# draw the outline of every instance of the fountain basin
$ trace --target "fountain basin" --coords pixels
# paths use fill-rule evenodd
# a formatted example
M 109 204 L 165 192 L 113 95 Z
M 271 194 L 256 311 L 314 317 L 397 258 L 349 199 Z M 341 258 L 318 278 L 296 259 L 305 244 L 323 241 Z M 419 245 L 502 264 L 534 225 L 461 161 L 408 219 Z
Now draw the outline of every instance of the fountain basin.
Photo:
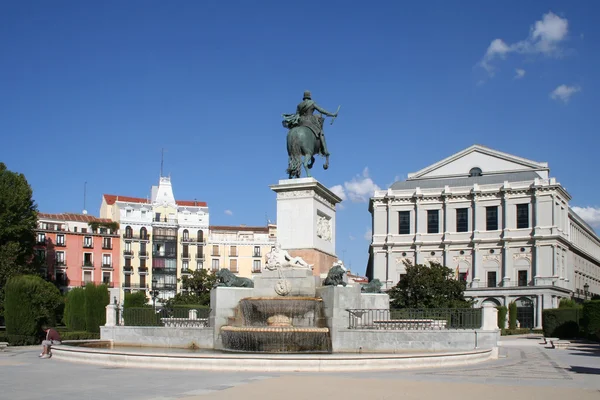
M 331 352 L 328 328 L 310 327 L 276 326 L 244 326 L 240 327 L 234 326 L 223 326 L 221 329 L 221 336 L 224 348 L 229 351 L 242 352 L 287 353 L 327 353 Z

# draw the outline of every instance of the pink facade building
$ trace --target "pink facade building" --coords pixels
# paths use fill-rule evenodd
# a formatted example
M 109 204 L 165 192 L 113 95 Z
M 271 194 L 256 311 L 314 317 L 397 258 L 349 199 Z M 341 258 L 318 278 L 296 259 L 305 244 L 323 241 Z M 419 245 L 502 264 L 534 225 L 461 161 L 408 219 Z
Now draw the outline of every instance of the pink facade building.
M 56 282 L 63 292 L 74 287 L 84 286 L 87 282 L 102 283 L 106 284 L 110 287 L 119 287 L 120 269 L 120 245 L 118 229 L 118 224 L 109 219 L 104 219 L 84 214 L 52 214 L 38 213 L 38 226 L 36 230 L 36 242 L 35 251 L 38 258 L 45 261 L 47 275 L 49 279 Z

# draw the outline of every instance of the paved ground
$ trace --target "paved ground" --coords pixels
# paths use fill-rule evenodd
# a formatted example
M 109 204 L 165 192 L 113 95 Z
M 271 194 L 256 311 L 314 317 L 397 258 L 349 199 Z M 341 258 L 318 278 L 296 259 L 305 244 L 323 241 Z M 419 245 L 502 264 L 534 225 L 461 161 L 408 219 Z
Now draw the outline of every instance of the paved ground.
M 370 372 L 335 374 L 288 374 L 216 373 L 99 367 L 37 358 L 39 347 L 15 348 L 0 354 L 0 399 L 107 399 L 116 398 L 156 400 L 161 399 L 227 399 L 239 397 L 249 400 L 282 397 L 287 400 L 325 398 L 362 399 L 426 399 L 465 400 L 574 399 L 579 400 L 600 399 L 600 345 L 578 344 L 572 349 L 564 350 L 546 349 L 538 339 L 523 337 L 503 339 L 499 360 L 461 368 L 418 370 L 395 372 Z

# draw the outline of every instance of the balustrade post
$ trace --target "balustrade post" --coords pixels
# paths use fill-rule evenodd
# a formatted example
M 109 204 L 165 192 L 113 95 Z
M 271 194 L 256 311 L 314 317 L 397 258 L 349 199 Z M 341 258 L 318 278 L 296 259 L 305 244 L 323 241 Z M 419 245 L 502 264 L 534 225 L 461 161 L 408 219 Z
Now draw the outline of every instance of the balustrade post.
M 116 326 L 117 324 L 117 305 L 113 304 L 108 304 L 106 307 L 106 321 L 105 326 Z
M 484 303 L 481 308 L 482 312 L 482 323 L 481 330 L 495 330 L 499 329 L 497 320 L 498 321 L 497 317 L 498 311 L 494 305 L 488 303 Z

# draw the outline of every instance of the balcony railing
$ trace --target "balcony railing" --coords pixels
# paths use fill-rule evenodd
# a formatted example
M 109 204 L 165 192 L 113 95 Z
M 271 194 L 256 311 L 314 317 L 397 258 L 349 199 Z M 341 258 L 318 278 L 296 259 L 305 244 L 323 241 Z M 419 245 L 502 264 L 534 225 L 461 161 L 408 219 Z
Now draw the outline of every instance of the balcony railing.
M 177 289 L 177 284 L 175 283 L 158 283 L 157 285 L 152 287 L 152 290 L 166 290 L 168 291 Z
M 66 267 L 66 262 L 63 260 L 56 260 L 55 262 L 55 266 L 58 267 Z
M 398 310 L 378 309 L 347 309 L 349 320 L 348 329 L 402 330 L 434 330 L 457 329 L 479 329 L 482 325 L 482 309 L 402 309 Z
M 203 253 L 198 253 L 195 255 L 195 259 L 198 260 L 204 260 L 205 258 Z
M 121 286 L 122 288 L 127 289 L 147 289 L 149 288 L 148 284 L 139 284 L 123 283 Z
M 177 218 L 171 218 L 166 217 L 162 218 L 153 218 L 153 222 L 163 223 L 176 224 L 177 224 Z
M 42 238 L 37 238 L 36 240 L 36 244 L 39 245 L 46 245 L 46 238 L 40 239 Z
M 133 257 L 134 253 L 132 250 L 124 250 L 123 253 L 124 257 Z
M 176 242 L 177 240 L 177 236 L 167 235 L 154 235 L 154 241 L 157 242 Z
M 130 266 L 123 266 L 123 271 L 126 272 L 133 272 L 133 266 L 129 265 Z
M 55 245 L 57 247 L 65 247 L 66 245 L 67 244 L 63 241 L 64 242 L 56 242 Z
M 148 267 L 139 267 L 138 271 L 140 274 L 143 273 L 147 273 L 148 271 Z
M 93 248 L 93 242 L 84 242 L 83 245 L 84 248 Z
M 102 249 L 108 250 L 112 250 L 113 246 L 112 248 L 112 244 L 108 244 L 104 243 L 103 242 Z
M 253 255 L 253 257 L 261 257 L 261 253 L 259 252 L 254 252 Z
M 181 253 L 181 258 L 184 259 L 189 259 L 190 257 L 190 253 Z
M 488 289 L 497 288 L 506 288 L 511 287 L 509 288 L 520 287 L 528 287 L 535 286 L 532 281 L 520 281 L 522 282 L 514 281 L 504 281 L 498 280 L 500 281 L 479 281 L 476 287 L 473 282 L 469 282 L 468 286 L 472 288 L 477 288 L 481 289 L 490 288 Z M 537 285 L 540 286 L 547 286 L 545 285 Z
M 94 267 L 94 262 L 84 261 L 82 265 L 82 268 L 87 269 L 93 269 Z
M 183 269 L 182 267 L 181 272 L 181 274 L 190 274 L 193 272 L 188 268 Z
M 153 257 L 164 258 L 176 258 L 176 252 L 153 252 L 152 255 Z
M 147 258 L 148 256 L 148 252 L 146 251 L 139 251 L 138 254 L 139 257 L 142 258 Z
M 104 269 L 112 269 L 113 267 L 112 262 L 108 263 L 103 262 L 101 268 Z
M 103 284 L 108 286 L 109 288 L 113 288 L 114 286 L 114 282 L 99 282 L 99 283 L 92 281 L 83 281 L 85 282 L 81 282 L 81 286 L 84 287 L 89 283 L 99 284 Z

